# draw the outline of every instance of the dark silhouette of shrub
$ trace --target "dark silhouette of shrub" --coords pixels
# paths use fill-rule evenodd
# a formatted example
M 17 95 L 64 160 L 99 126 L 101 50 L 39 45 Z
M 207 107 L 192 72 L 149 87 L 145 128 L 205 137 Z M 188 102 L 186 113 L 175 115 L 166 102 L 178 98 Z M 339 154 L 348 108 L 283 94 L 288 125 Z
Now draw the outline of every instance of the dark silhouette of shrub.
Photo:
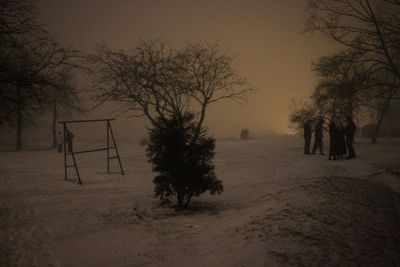
M 177 197 L 178 208 L 187 208 L 193 196 L 197 197 L 208 190 L 212 194 L 220 194 L 223 190 L 222 182 L 217 179 L 215 174 L 213 162 L 215 143 L 215 139 L 206 135 L 206 129 L 202 129 L 198 135 L 196 134 L 196 124 L 194 120 L 194 115 L 190 113 L 186 113 L 182 115 L 176 115 L 169 119 L 159 118 L 156 125 L 150 131 L 150 141 L 147 150 L 147 154 L 153 167 L 153 171 L 159 174 L 152 180 L 155 184 L 155 195 L 163 201 L 168 200 L 172 197 Z

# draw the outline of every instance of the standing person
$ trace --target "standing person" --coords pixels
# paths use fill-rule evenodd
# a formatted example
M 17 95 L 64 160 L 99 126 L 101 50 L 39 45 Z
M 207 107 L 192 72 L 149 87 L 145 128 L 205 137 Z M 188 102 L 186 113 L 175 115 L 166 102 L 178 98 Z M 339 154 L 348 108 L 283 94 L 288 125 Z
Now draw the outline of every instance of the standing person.
M 303 130 L 304 140 L 304 154 L 310 154 L 310 148 L 312 133 L 311 124 L 311 120 L 307 120 L 304 124 Z
M 70 152 L 70 154 L 73 150 L 73 140 L 74 136 L 72 132 L 67 129 L 66 130 L 66 136 L 65 136 L 68 147 L 68 152 Z
M 338 126 L 337 133 L 337 147 L 338 157 L 341 158 L 345 155 L 347 154 L 346 141 L 345 136 L 345 132 L 343 124 L 340 122 Z
M 354 135 L 356 131 L 356 128 L 355 124 L 350 116 L 347 116 L 347 123 L 344 130 L 346 138 L 346 142 L 349 155 L 348 154 L 348 159 L 352 159 L 356 157 L 356 156 L 353 145 L 354 139 Z
M 321 117 L 315 127 L 314 142 L 313 150 L 312 154 L 316 154 L 315 153 L 317 149 L 319 150 L 321 155 L 324 155 L 323 150 L 323 125 L 324 121 L 322 117 Z
M 58 153 L 62 153 L 63 142 L 63 138 L 62 133 L 61 131 L 58 131 L 57 136 L 57 141 Z
M 245 139 L 245 131 L 242 127 L 240 134 L 240 139 L 243 140 Z
M 335 124 L 333 118 L 329 125 L 329 133 L 330 141 L 329 156 L 329 160 L 334 159 L 332 160 L 336 160 L 337 159 L 338 149 L 338 142 L 337 144 L 338 136 L 338 130 Z

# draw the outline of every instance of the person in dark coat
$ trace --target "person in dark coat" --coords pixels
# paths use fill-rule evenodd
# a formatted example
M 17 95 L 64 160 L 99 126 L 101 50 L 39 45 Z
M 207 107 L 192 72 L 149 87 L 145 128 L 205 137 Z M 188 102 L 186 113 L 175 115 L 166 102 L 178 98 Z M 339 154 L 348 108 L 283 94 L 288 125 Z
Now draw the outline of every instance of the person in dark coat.
M 74 136 L 72 132 L 67 129 L 66 130 L 66 135 L 65 137 L 68 148 L 68 152 L 70 152 L 70 154 L 73 150 L 73 140 Z
M 333 120 L 332 120 L 329 125 L 329 133 L 330 141 L 329 156 L 329 160 L 336 160 L 338 155 L 338 142 L 337 144 L 338 138 L 338 130 Z
M 244 131 L 244 139 L 247 139 L 245 140 L 249 139 L 249 129 L 245 128 Z
M 323 125 L 324 121 L 322 117 L 315 126 L 314 143 L 312 155 L 313 153 L 314 155 L 317 149 L 319 150 L 321 155 L 324 155 L 323 150 Z
M 347 154 L 346 141 L 345 136 L 345 132 L 344 127 L 342 123 L 339 123 L 337 131 L 337 153 L 339 158 L 343 158 L 342 157 Z
M 356 156 L 353 145 L 354 139 L 354 135 L 356 131 L 356 128 L 355 124 L 350 116 L 348 116 L 347 119 L 347 123 L 344 130 L 345 132 L 346 139 L 346 143 L 349 155 L 348 154 L 348 159 L 352 159 L 356 157 Z
M 311 121 L 309 120 L 307 120 L 304 124 L 303 130 L 304 140 L 304 154 L 310 154 L 310 148 L 312 133 L 311 125 Z
M 245 132 L 243 128 L 242 127 L 240 134 L 240 139 L 243 140 L 245 139 Z

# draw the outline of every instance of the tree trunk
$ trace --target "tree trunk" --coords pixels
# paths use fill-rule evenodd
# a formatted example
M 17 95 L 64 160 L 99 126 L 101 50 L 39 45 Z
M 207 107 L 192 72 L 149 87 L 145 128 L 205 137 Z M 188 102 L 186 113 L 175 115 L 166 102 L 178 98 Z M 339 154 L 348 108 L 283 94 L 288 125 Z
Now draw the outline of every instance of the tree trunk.
M 52 148 L 56 148 L 58 143 L 57 140 L 57 126 L 58 112 L 56 103 L 54 102 L 53 106 L 53 110 L 52 127 Z
M 352 117 L 353 117 L 354 109 L 354 102 L 352 94 L 350 97 L 349 95 L 346 111 L 346 115 Z
M 21 106 L 18 106 L 17 111 L 16 129 L 17 130 L 16 137 L 16 149 L 17 151 L 21 151 L 22 149 L 22 127 L 23 129 L 22 120 L 22 111 L 20 107 Z
M 177 192 L 178 207 L 181 208 L 183 207 L 183 197 L 181 192 Z
M 192 197 L 191 195 L 187 197 L 185 204 L 185 208 L 188 208 L 189 205 Z
M 373 137 L 372 135 L 371 143 L 377 143 L 377 137 L 379 132 L 385 115 L 387 110 L 388 110 L 389 105 L 392 98 L 391 94 L 386 100 L 383 107 L 382 111 L 378 119 L 377 125 L 376 126 L 374 130 Z

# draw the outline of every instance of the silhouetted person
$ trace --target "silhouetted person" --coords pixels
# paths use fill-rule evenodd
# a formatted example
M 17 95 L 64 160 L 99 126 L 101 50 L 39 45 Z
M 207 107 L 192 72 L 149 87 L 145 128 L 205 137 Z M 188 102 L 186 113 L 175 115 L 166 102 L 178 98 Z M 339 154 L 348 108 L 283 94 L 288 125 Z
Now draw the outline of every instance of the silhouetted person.
M 311 125 L 311 121 L 309 120 L 307 120 L 304 124 L 303 130 L 304 140 L 304 154 L 310 154 L 310 148 L 312 133 Z
M 243 140 L 245 139 L 245 131 L 242 127 L 240 134 L 240 139 Z
M 324 155 L 323 150 L 323 125 L 324 121 L 322 117 L 315 126 L 314 143 L 312 155 L 313 153 L 314 155 L 317 149 L 319 150 L 321 155 Z
M 57 136 L 57 143 L 58 153 L 62 153 L 63 140 L 62 133 L 61 131 L 58 131 Z
M 345 155 L 347 154 L 346 141 L 345 135 L 345 131 L 344 127 L 342 123 L 339 123 L 339 125 L 337 131 L 337 154 L 339 158 L 342 158 L 344 154 Z
M 73 140 L 74 136 L 72 132 L 67 129 L 66 130 L 66 136 L 65 136 L 68 148 L 68 152 L 70 152 L 70 154 L 73 150 Z
M 353 146 L 354 139 L 354 135 L 356 130 L 356 128 L 355 124 L 350 116 L 348 116 L 347 119 L 347 123 L 344 130 L 346 138 L 346 142 L 349 155 L 348 154 L 348 159 L 351 159 L 356 157 L 356 155 Z
M 247 128 L 243 128 L 241 131 L 240 136 L 241 140 L 247 140 L 249 137 L 249 130 Z
M 333 120 L 332 120 L 329 125 L 329 133 L 330 141 L 329 156 L 329 160 L 334 159 L 332 160 L 336 160 L 338 155 L 338 146 L 337 142 L 338 138 L 338 130 Z

